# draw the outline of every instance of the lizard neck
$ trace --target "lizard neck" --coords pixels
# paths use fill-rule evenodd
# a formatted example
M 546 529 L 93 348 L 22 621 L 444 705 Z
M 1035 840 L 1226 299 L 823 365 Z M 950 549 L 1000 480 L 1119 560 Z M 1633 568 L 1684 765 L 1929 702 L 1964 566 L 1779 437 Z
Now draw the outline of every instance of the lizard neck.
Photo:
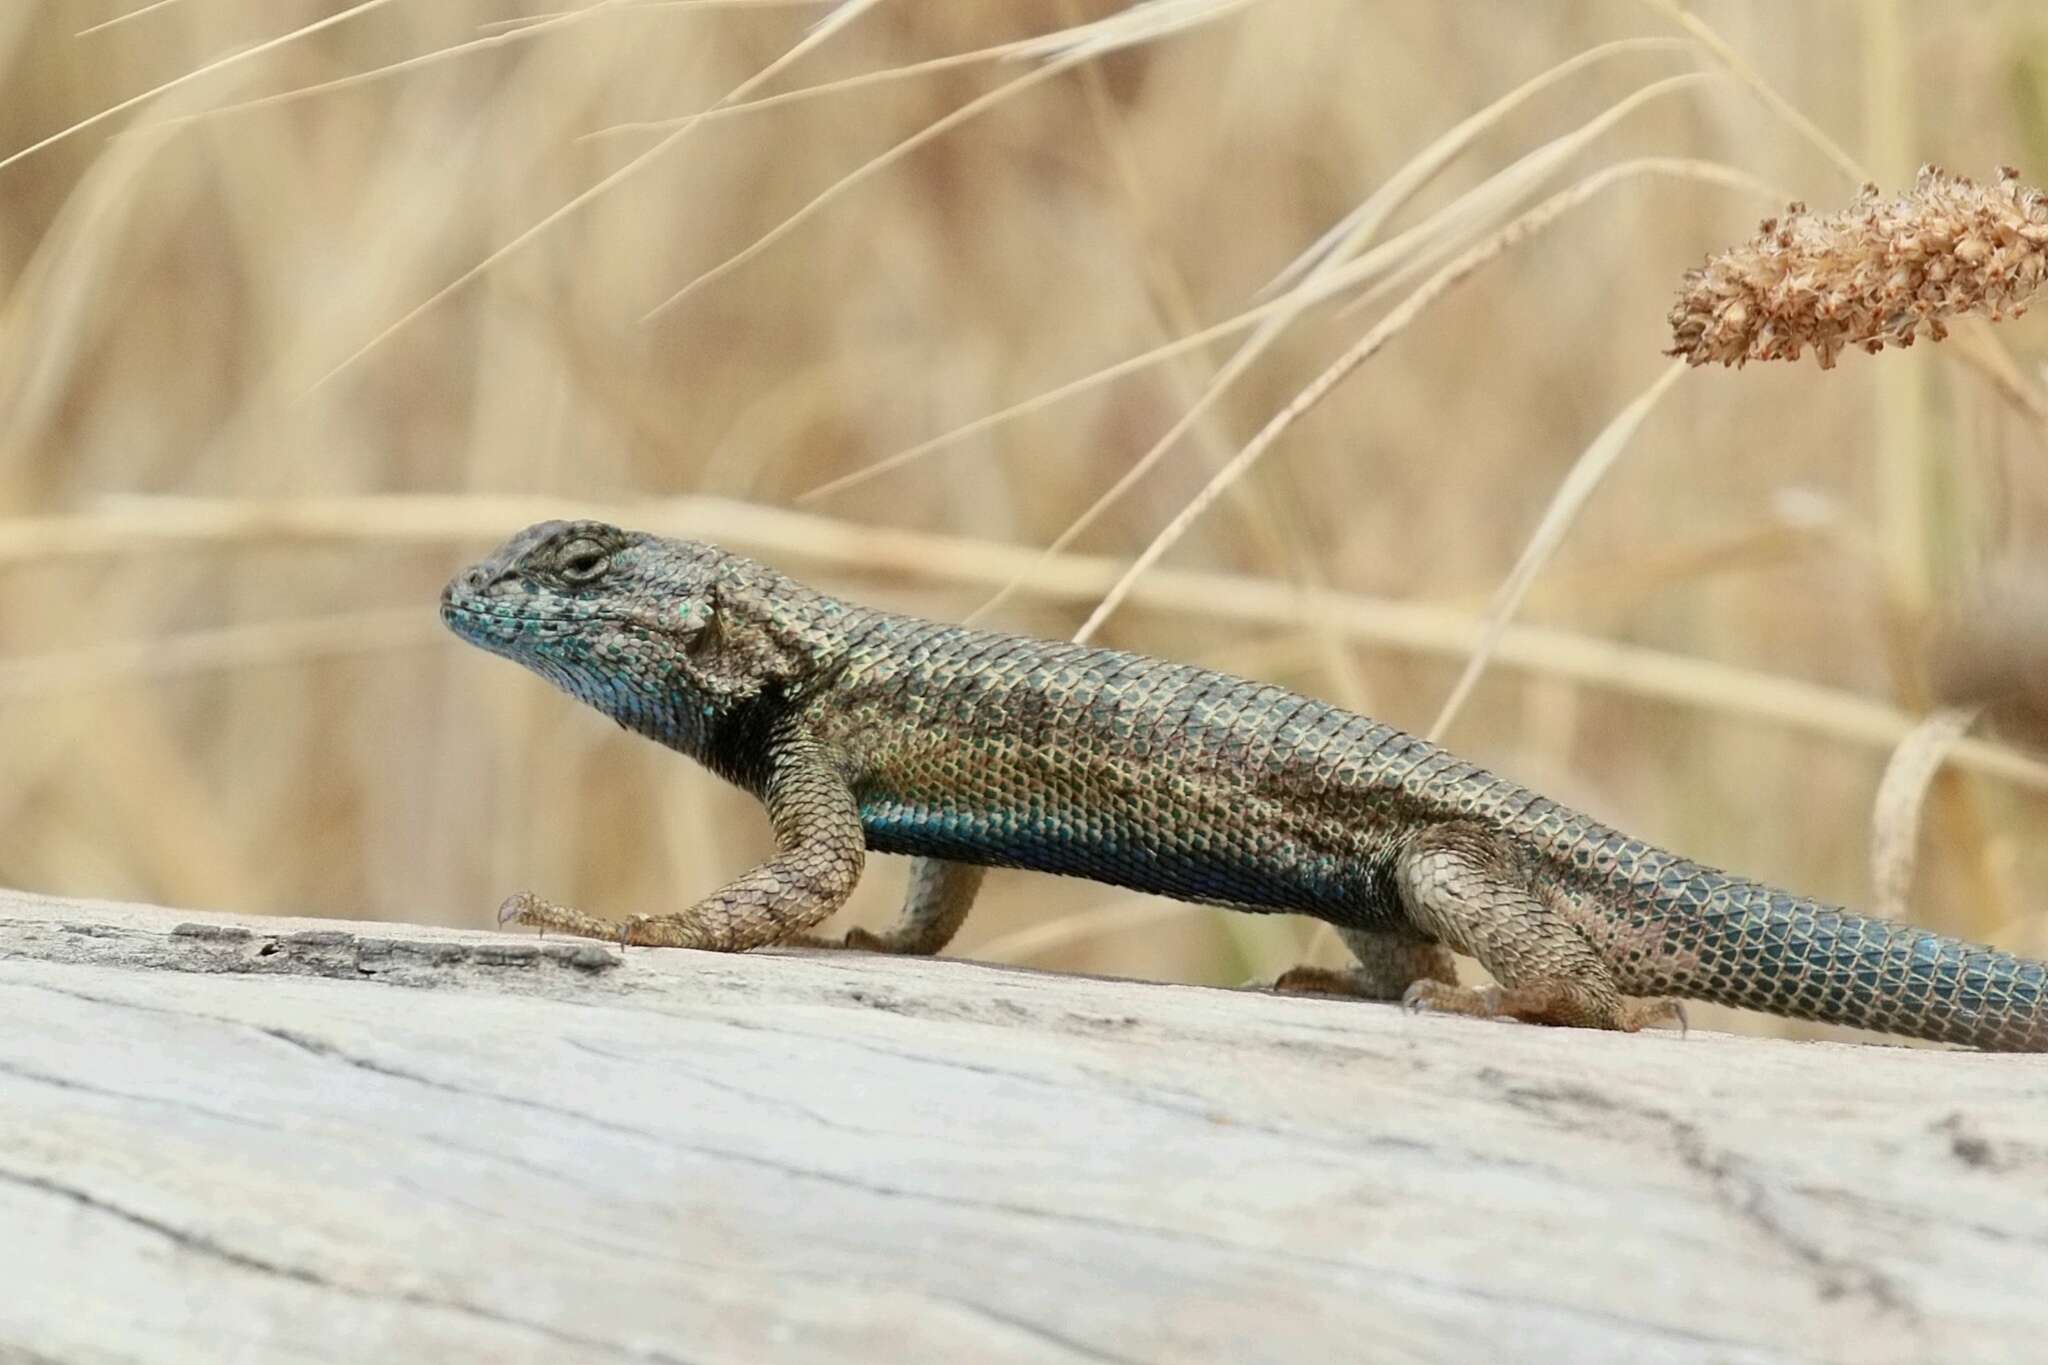
M 611 712 L 620 724 L 697 760 L 712 771 L 758 796 L 764 794 L 776 751 L 795 731 L 806 706 L 844 670 L 851 647 L 869 613 L 784 581 L 778 591 L 724 601 L 720 635 L 703 646 L 703 655 L 676 668 L 657 706 L 625 706 Z

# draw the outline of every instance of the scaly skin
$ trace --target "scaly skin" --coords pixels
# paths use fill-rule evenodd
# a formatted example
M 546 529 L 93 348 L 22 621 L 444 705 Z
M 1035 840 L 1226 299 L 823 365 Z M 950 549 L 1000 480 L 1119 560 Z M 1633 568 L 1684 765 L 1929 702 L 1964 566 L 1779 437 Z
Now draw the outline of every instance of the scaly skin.
M 779 848 L 775 857 L 684 912 L 611 923 L 523 894 L 507 902 L 502 918 L 635 943 L 735 951 L 808 937 L 854 890 L 868 849 L 919 856 L 903 921 L 886 935 L 849 934 L 846 946 L 931 954 L 950 940 L 988 865 L 1037 869 L 1235 909 L 1303 913 L 1335 924 L 1361 960 L 1351 972 L 1296 969 L 1280 987 L 1404 999 L 1417 1008 L 1629 1030 L 1673 1016 L 1678 996 L 2000 1050 L 2048 1050 L 2048 964 L 1841 910 L 1715 870 L 1630 838 L 1390 727 L 1280 688 L 1121 652 L 974 630 L 871 610 L 817 593 L 759 564 L 703 543 L 665 539 L 590 521 L 532 526 L 448 584 L 442 616 L 465 639 L 520 662 L 630 728 L 692 756 L 765 801 Z M 1503 985 L 1485 993 L 1455 986 L 1451 950 L 1475 956 Z

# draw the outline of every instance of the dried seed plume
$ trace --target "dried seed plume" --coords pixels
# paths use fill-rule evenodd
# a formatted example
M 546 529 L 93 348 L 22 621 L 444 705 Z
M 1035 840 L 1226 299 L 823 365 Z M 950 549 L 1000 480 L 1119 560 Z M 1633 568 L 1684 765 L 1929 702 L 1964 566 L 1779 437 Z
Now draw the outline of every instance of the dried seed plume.
M 1666 353 L 1699 364 L 1741 365 L 1750 360 L 1798 360 L 1809 345 L 1826 370 L 1848 346 L 1875 353 L 1887 345 L 1910 346 L 1921 333 L 1941 341 L 1950 319 L 1976 314 L 1995 320 L 2019 315 L 2048 274 L 2048 193 L 2018 184 L 2018 171 L 2002 167 L 1994 185 L 1981 185 L 1932 165 L 1922 167 L 1912 190 L 1888 199 L 1867 183 L 1851 209 L 1822 216 L 1794 201 L 1783 216 L 1764 220 L 1755 239 L 1712 256 L 1688 274 L 1670 316 L 1674 345 Z

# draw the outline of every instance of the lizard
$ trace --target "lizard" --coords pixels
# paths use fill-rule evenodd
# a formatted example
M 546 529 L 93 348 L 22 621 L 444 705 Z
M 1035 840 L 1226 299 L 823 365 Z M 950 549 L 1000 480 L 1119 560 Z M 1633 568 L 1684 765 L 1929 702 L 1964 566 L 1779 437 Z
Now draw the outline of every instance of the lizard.
M 1393 727 L 1281 687 L 1134 653 L 935 622 L 843 601 L 716 545 L 579 520 L 530 525 L 446 584 L 440 614 L 460 638 L 518 662 L 633 731 L 684 753 L 762 801 L 774 831 L 775 855 L 683 911 L 611 921 L 523 892 L 506 900 L 499 920 L 632 944 L 731 951 L 788 943 L 933 955 L 953 939 L 989 866 L 1031 869 L 1237 910 L 1304 914 L 1334 925 L 1358 963 L 1343 969 L 1296 967 L 1272 983 L 1279 990 L 1403 1002 L 1413 1010 L 1627 1031 L 1682 1020 L 1687 998 L 1993 1050 L 2048 1051 L 2048 964 L 1891 921 L 1871 918 L 1704 865 L 1625 834 Z M 853 893 L 869 851 L 915 856 L 907 901 L 893 928 L 826 939 L 811 933 Z M 1477 959 L 1498 985 L 1460 986 L 1454 953 Z

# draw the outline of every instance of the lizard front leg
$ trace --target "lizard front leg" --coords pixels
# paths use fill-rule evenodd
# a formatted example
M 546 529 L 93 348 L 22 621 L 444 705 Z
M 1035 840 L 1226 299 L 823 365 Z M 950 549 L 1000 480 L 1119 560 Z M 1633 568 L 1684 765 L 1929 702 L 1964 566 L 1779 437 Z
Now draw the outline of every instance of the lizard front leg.
M 776 746 L 765 794 L 778 854 L 683 912 L 659 916 L 639 915 L 617 925 L 526 893 L 509 899 L 500 910 L 499 920 L 640 945 L 742 951 L 800 935 L 835 913 L 852 893 L 865 862 L 865 843 L 854 794 L 826 752 L 814 743 L 796 739 Z

